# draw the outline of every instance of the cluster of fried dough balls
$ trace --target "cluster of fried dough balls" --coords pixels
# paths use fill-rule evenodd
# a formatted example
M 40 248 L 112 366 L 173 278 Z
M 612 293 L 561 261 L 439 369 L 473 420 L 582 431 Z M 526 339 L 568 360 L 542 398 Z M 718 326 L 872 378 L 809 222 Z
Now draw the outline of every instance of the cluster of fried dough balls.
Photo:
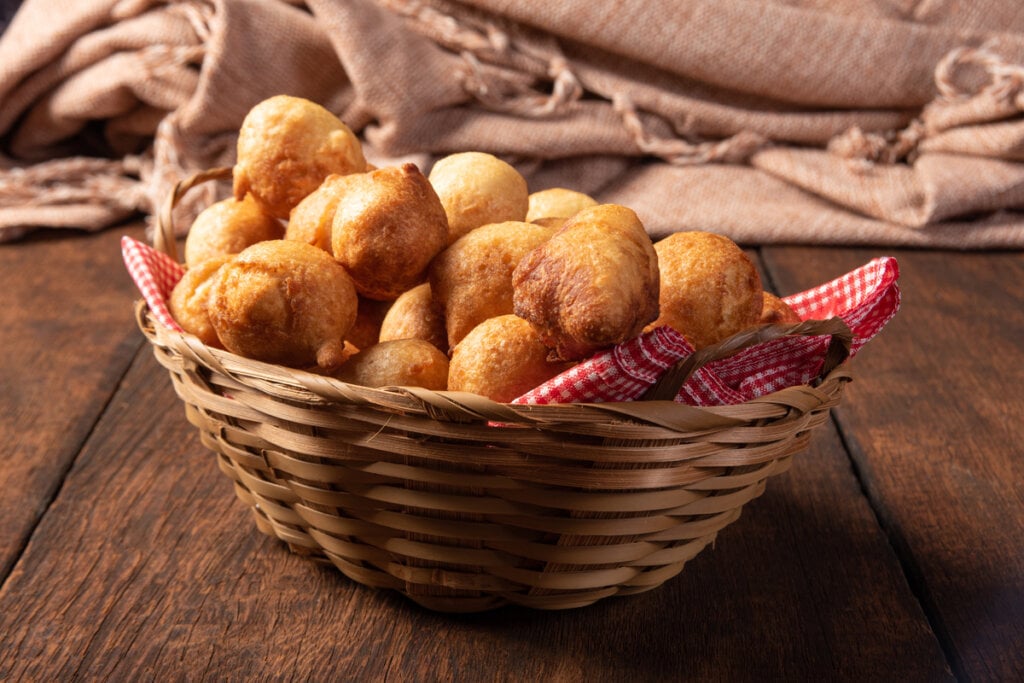
M 306 369 L 364 386 L 410 386 L 475 393 L 500 402 L 509 402 L 598 351 L 627 341 L 658 325 L 672 325 L 698 349 L 758 323 L 796 323 L 798 318 L 782 299 L 763 291 L 755 265 L 732 240 L 707 232 L 678 233 L 653 243 L 636 212 L 563 187 L 529 193 L 525 178 L 507 162 L 484 152 L 455 153 L 437 160 L 427 176 L 413 163 L 377 168 L 367 164 L 357 137 L 333 113 L 301 97 L 276 96 L 251 109 L 240 130 L 232 196 L 207 208 L 195 221 L 185 241 L 186 273 L 169 297 L 170 310 L 179 324 L 206 344 L 257 360 Z

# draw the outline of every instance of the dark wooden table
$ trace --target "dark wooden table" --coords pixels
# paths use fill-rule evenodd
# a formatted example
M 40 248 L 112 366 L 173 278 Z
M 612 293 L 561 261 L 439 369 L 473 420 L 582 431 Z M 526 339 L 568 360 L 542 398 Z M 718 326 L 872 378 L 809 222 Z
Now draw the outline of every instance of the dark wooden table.
M 0 248 L 2 308 L 0 396 L 0 680 L 587 680 L 1022 680 L 1024 673 L 1024 256 L 1021 252 L 963 253 L 900 250 L 768 247 L 754 250 L 773 288 L 785 294 L 825 281 L 882 254 L 894 254 L 901 263 L 904 307 L 893 323 L 854 360 L 854 378 L 841 405 L 786 474 L 770 480 L 767 491 L 674 579 L 653 591 L 572 611 L 544 612 L 510 608 L 465 617 L 430 613 L 399 596 L 355 585 L 335 570 L 292 555 L 283 545 L 261 534 L 183 415 L 182 407 L 132 319 L 135 290 L 120 261 L 120 235 L 143 236 L 140 225 L 87 236 L 65 233 L 40 234 Z

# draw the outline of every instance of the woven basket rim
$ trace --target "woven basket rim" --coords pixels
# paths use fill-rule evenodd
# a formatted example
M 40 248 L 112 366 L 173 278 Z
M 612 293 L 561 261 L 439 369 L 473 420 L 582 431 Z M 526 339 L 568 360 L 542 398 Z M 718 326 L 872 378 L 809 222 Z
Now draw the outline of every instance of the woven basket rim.
M 303 404 L 325 404 L 340 401 L 426 415 L 447 422 L 487 422 L 496 427 L 520 428 L 525 425 L 553 425 L 604 423 L 610 420 L 626 420 L 674 429 L 714 429 L 730 423 L 772 416 L 765 413 L 767 406 L 781 406 L 769 413 L 783 413 L 786 405 L 828 404 L 837 401 L 835 386 L 853 380 L 847 362 L 839 363 L 812 384 L 790 386 L 738 404 L 707 406 L 694 406 L 666 399 L 614 402 L 527 404 L 500 403 L 477 394 L 445 390 L 431 390 L 418 387 L 366 387 L 309 371 L 247 358 L 226 350 L 209 347 L 192 334 L 169 329 L 156 320 L 145 301 L 140 298 L 135 305 L 137 324 L 152 345 L 169 347 L 185 358 L 223 376 L 256 379 L 267 394 L 275 398 Z

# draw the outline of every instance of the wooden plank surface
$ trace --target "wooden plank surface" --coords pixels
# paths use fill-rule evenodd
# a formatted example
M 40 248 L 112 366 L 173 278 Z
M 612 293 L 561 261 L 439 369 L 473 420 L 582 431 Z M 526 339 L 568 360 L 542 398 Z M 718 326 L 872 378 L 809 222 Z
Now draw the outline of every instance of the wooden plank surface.
M 820 430 L 790 472 L 770 480 L 766 495 L 746 506 L 740 520 L 664 587 L 635 597 L 608 600 L 586 609 L 552 613 L 513 608 L 472 616 L 434 615 L 399 597 L 355 585 L 335 571 L 290 554 L 280 543 L 259 534 L 210 454 L 198 443 L 164 372 L 142 346 L 122 380 L 100 385 L 86 372 L 53 372 L 40 376 L 37 401 L 64 388 L 68 411 L 102 410 L 80 451 L 55 421 L 21 458 L 47 467 L 46 439 L 68 439 L 68 466 L 47 469 L 42 476 L 56 496 L 38 522 L 21 522 L 32 537 L 15 548 L 16 562 L 0 589 L 0 680 L 291 678 L 295 679 L 492 680 L 647 680 L 880 679 L 941 680 L 950 676 L 948 661 L 967 661 L 969 652 L 945 654 L 908 576 L 888 533 L 851 465 L 848 443 L 857 445 L 859 458 L 872 437 L 872 392 L 858 394 L 876 380 L 857 379 L 841 436 L 830 424 Z M 107 353 L 123 362 L 139 339 L 128 310 L 134 294 L 119 268 L 102 268 L 86 257 L 62 264 L 69 301 L 75 299 L 75 284 L 89 272 L 106 294 L 100 334 L 130 349 L 128 354 Z M 764 266 L 785 285 L 790 262 L 814 282 L 844 272 L 837 264 L 863 255 L 836 250 L 771 250 Z M 50 243 L 32 258 L 95 247 L 91 238 L 110 246 L 120 234 Z M 886 333 L 890 340 L 874 357 L 907 352 L 899 335 Z M 979 654 L 994 653 L 1007 642 L 994 633 L 978 647 Z M 6 255 L 12 273 L 36 270 L 36 264 Z M 18 469 L 3 473 L 7 490 L 22 484 Z M 11 336 L 24 358 L 30 357 L 28 336 Z M 72 344 L 75 329 L 51 336 L 62 345 Z M 17 297 L 28 281 L 7 274 Z M 865 435 L 850 419 L 863 413 Z M 92 391 L 109 399 L 96 410 Z M 1008 665 L 1021 664 L 1013 653 L 1004 656 Z M 930 523 L 942 522 L 941 506 Z
M 642 679 L 671 680 L 692 676 L 756 681 L 766 672 L 809 679 L 838 673 L 860 679 L 894 671 L 918 680 L 942 678 L 946 663 L 861 492 L 835 433 L 825 429 L 791 472 L 771 482 L 768 492 L 675 580 L 658 590 L 570 612 L 548 613 L 508 608 L 489 614 L 461 617 L 432 614 L 398 597 L 355 586 L 335 572 L 290 554 L 279 543 L 259 535 L 222 474 L 187 426 L 162 369 L 142 354 L 122 383 L 116 406 L 104 416 L 0 596 L 0 631 L 9 642 L 0 651 L 0 670 L 31 680 L 51 675 L 120 678 L 135 672 L 185 671 L 190 678 L 257 677 L 270 665 L 292 678 L 319 680 L 339 671 L 347 678 L 441 679 L 618 680 L 634 675 Z
M 1020 252 L 966 253 L 896 251 L 901 268 L 902 311 L 881 336 L 856 358 L 856 379 L 835 416 L 873 506 L 907 572 L 909 583 L 922 603 L 958 677 L 971 680 L 1024 680 L 1024 410 L 1024 256 Z M 786 249 L 766 249 L 767 268 L 784 291 L 797 291 L 813 284 L 818 271 L 841 273 L 878 254 L 862 250 Z
M 6 575 L 35 523 L 59 487 L 65 473 L 103 410 L 141 342 L 126 321 L 126 303 L 134 294 L 134 287 L 121 262 L 119 240 L 124 231 L 84 235 L 40 235 L 0 247 L 0 291 L 3 297 L 3 317 L 0 332 L 3 366 L 0 376 L 0 441 L 4 457 L 3 477 L 4 493 L 0 498 L 0 577 Z M 143 232 L 139 226 L 126 231 L 141 239 Z

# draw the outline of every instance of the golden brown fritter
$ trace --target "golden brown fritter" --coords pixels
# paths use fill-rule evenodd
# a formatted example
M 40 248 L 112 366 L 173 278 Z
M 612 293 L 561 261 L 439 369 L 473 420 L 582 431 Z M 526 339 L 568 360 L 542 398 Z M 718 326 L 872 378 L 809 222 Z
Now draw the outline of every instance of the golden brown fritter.
M 359 349 L 365 349 L 378 343 L 382 322 L 390 307 L 392 302 L 380 301 L 359 297 L 357 314 L 355 322 L 346 336 L 346 341 Z
M 452 243 L 471 230 L 486 224 L 510 221 L 525 221 L 529 203 L 529 194 L 526 180 L 514 167 L 493 155 L 481 152 L 462 152 L 443 157 L 434 164 L 429 175 L 429 180 L 440 198 L 448 219 L 449 228 L 448 245 Z
M 583 193 L 565 188 L 557 187 L 530 193 L 529 198 L 529 203 L 526 220 L 532 222 L 546 218 L 569 218 L 580 210 L 594 206 L 598 204 L 596 200 Z
M 301 241 L 318 247 L 330 253 L 332 249 L 331 243 L 333 219 L 341 197 L 342 175 L 330 174 L 315 190 L 300 201 L 291 212 L 284 236 L 287 239 Z
M 448 384 L 449 390 L 476 393 L 498 402 L 507 403 L 568 369 L 573 363 L 548 361 L 549 349 L 541 342 L 535 329 L 530 323 L 514 315 L 504 315 L 484 321 L 468 333 L 452 350 Z
M 174 287 L 168 300 L 168 309 L 175 321 L 186 331 L 194 335 L 207 345 L 217 348 L 223 348 L 210 321 L 208 307 L 213 283 L 222 266 L 231 261 L 234 254 L 209 257 L 189 268 Z
M 403 292 L 425 281 L 427 267 L 432 259 L 446 247 L 448 231 L 447 220 L 439 199 L 427 179 L 414 164 L 406 163 L 399 167 L 382 168 L 371 172 L 346 176 L 340 180 L 342 198 L 336 209 L 332 226 L 332 251 L 336 260 L 349 272 L 360 294 L 371 299 L 394 300 Z
M 358 302 L 354 285 L 345 270 L 323 250 L 301 242 L 286 240 L 272 240 L 256 244 L 243 251 L 221 269 L 211 293 L 209 308 L 211 322 L 221 341 L 229 351 L 254 359 L 302 368 L 314 364 L 328 370 L 341 364 L 346 357 L 343 340 L 355 321 Z
M 379 338 L 380 342 L 401 339 L 422 339 L 432 344 L 444 353 L 448 352 L 447 334 L 443 309 L 433 296 L 430 283 L 422 283 L 400 295 L 389 308 L 381 324 Z
M 763 324 L 795 324 L 801 322 L 801 318 L 796 313 L 784 300 L 770 292 L 765 291 L 763 294 L 763 301 L 760 322 Z
M 284 228 L 278 220 L 266 213 L 254 199 L 248 196 L 241 200 L 232 197 L 217 202 L 202 210 L 193 222 L 185 239 L 184 254 L 186 266 L 192 267 L 211 257 L 234 254 L 259 241 L 281 238 Z
M 526 255 L 513 274 L 513 301 L 515 314 L 531 322 L 539 331 L 542 341 L 553 350 L 555 357 L 568 360 L 584 358 L 599 349 L 615 345 L 638 335 L 646 324 L 657 316 L 659 291 L 658 262 L 652 243 L 641 222 L 632 210 L 618 205 L 605 204 L 581 210 L 566 222 L 549 240 Z
M 444 309 L 448 344 L 453 347 L 472 329 L 486 319 L 513 312 L 512 274 L 521 259 L 532 250 L 549 239 L 554 233 L 554 229 L 524 222 L 511 221 L 485 225 L 470 231 L 451 245 L 434 260 L 429 269 L 429 279 L 434 297 Z
M 350 383 L 371 387 L 400 386 L 413 386 L 438 391 L 446 389 L 450 359 L 444 353 L 428 342 L 418 339 L 402 339 L 378 343 L 354 355 L 334 373 L 334 377 Z
M 660 315 L 650 328 L 667 324 L 679 332 L 697 349 L 724 339 L 759 322 L 762 306 L 762 285 L 755 266 L 738 245 L 725 236 L 703 231 L 689 231 L 672 234 L 655 244 L 661 276 Z
M 234 168 L 234 196 L 240 199 L 250 192 L 267 212 L 278 218 L 286 219 L 293 208 L 305 197 L 312 192 L 331 174 L 345 174 L 365 171 L 366 163 L 359 140 L 344 123 L 324 107 L 307 99 L 279 94 L 262 101 L 249 110 L 240 128 L 237 145 L 237 161 Z

